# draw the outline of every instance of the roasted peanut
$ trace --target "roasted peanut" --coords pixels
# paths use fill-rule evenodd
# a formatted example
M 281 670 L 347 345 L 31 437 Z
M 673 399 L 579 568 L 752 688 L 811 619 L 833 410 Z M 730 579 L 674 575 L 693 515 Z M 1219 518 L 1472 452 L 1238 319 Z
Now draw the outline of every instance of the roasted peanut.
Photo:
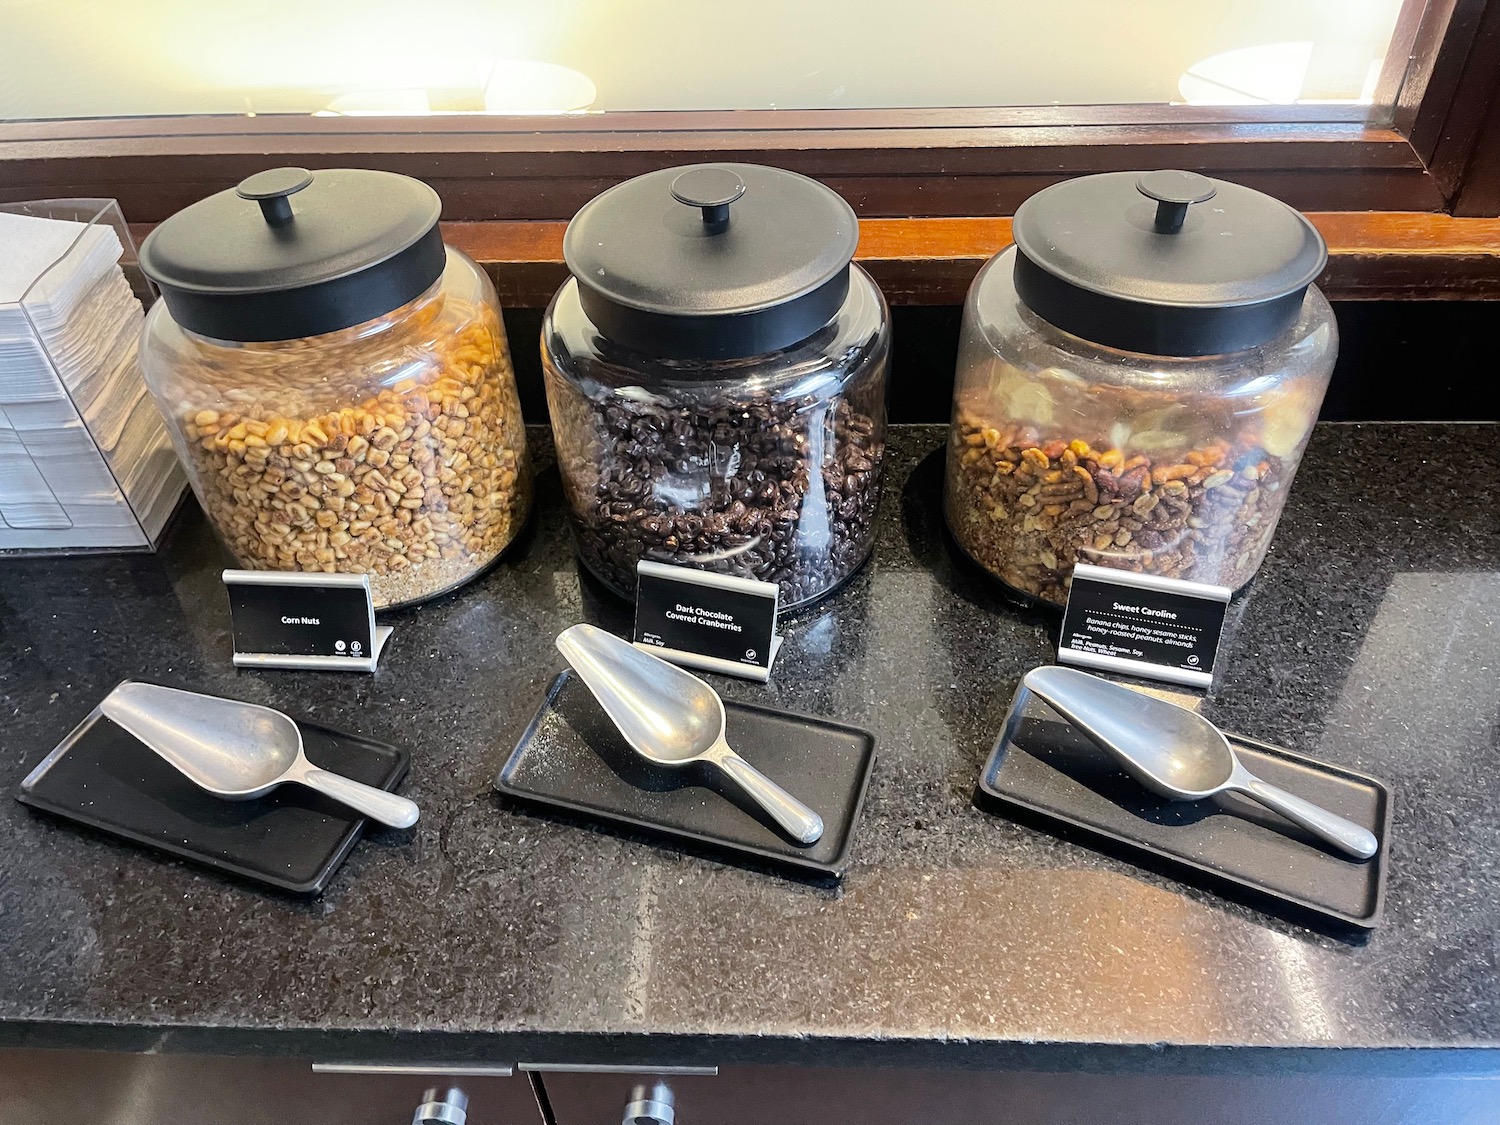
M 1218 438 L 1158 462 L 1149 455 L 1110 447 L 1106 437 L 1039 442 L 1035 430 L 1018 425 L 1006 427 L 961 408 L 955 420 L 947 482 L 947 510 L 957 541 L 982 565 L 1020 591 L 1054 602 L 1063 602 L 1076 560 L 1238 587 L 1249 579 L 1265 550 L 1281 501 L 1265 495 L 1285 484 L 1282 462 L 1251 443 L 1232 447 Z

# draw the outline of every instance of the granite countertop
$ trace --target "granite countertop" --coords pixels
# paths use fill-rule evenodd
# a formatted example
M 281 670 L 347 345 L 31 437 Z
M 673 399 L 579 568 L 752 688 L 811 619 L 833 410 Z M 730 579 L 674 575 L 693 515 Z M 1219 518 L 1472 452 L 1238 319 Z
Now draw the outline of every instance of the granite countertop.
M 228 559 L 190 502 L 157 555 L 0 560 L 0 780 L 8 790 L 122 678 L 133 677 L 251 700 L 410 748 L 415 763 L 406 790 L 425 810 L 414 832 L 376 832 L 358 847 L 321 900 L 300 900 L 217 876 L 0 801 L 0 1043 L 316 1055 L 681 1063 L 773 1060 L 974 1065 L 1196 1065 L 1230 1047 L 1281 1048 L 1232 1056 L 1347 1067 L 1372 1058 L 1384 1073 L 1434 1052 L 1323 1051 L 1316 1048 L 1448 1047 L 1443 1064 L 1500 1073 L 1500 1038 L 1500 425 L 1320 425 L 1263 573 L 1232 609 L 1219 684 L 1204 709 L 1222 725 L 1390 779 L 1397 789 L 1385 925 L 1366 937 L 1311 927 L 1133 867 L 973 807 L 974 784 L 1020 673 L 1051 658 L 1055 618 L 1014 607 L 951 547 L 940 526 L 941 427 L 894 427 L 876 555 L 841 594 L 790 622 L 772 685 L 713 679 L 727 696 L 839 719 L 874 730 L 880 752 L 843 887 L 811 884 L 521 810 L 494 795 L 490 782 L 560 666 L 551 638 L 579 619 L 625 631 L 629 609 L 581 575 L 568 547 L 556 470 L 542 472 L 533 526 L 498 568 L 441 602 L 388 616 L 397 632 L 376 676 L 233 670 L 219 572 Z

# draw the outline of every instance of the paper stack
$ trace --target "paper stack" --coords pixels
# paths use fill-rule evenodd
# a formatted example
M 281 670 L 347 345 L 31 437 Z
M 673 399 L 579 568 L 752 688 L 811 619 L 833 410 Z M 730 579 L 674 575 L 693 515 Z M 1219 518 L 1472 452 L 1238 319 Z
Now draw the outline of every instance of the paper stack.
M 0 550 L 59 551 L 153 546 L 186 483 L 160 415 L 143 382 L 137 350 L 144 312 L 120 268 L 124 245 L 112 221 L 120 222 L 114 204 L 54 202 L 0 208 Z M 82 222 L 54 215 L 89 214 L 97 221 Z

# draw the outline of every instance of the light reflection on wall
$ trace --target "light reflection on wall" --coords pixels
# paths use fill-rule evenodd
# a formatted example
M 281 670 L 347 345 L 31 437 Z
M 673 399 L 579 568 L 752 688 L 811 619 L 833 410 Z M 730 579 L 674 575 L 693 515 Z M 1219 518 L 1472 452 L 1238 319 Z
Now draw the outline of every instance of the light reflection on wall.
M 462 99 L 449 96 L 446 105 L 435 105 L 428 89 L 422 88 L 360 90 L 335 97 L 325 108 L 315 111 L 315 116 L 425 116 L 474 113 L 495 115 L 576 113 L 587 110 L 596 98 L 596 87 L 584 74 L 556 64 L 509 59 L 496 62 L 477 97 Z
M 1288 100 L 1357 101 L 1368 96 L 1401 0 L 1260 0 L 1253 4 L 1205 4 L 1198 0 L 1059 0 L 1045 5 L 999 0 L 758 0 L 754 7 L 671 0 L 235 0 L 193 5 L 176 0 L 7 0 L 0 46 L 0 119 L 200 113 L 486 113 L 653 109 L 966 106 L 1200 101 L 1215 104 Z

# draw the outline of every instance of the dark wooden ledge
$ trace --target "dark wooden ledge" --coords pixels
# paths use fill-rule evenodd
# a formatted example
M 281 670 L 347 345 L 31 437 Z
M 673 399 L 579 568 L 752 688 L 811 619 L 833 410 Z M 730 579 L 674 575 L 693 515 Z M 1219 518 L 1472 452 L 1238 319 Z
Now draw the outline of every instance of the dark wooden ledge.
M 1319 284 L 1331 299 L 1500 299 L 1500 219 L 1455 218 L 1441 213 L 1397 212 L 1315 213 L 1310 216 L 1329 243 L 1330 263 Z M 959 305 L 979 266 L 1011 241 L 1009 218 L 930 218 L 906 219 L 872 218 L 862 220 L 858 260 L 872 273 L 893 305 Z M 505 302 L 517 306 L 543 306 L 566 276 L 561 253 L 563 222 L 458 222 L 444 225 L 448 239 L 489 267 Z
M 1500 300 L 1500 218 L 1458 218 L 1435 212 L 1328 212 L 1309 215 L 1329 244 L 1330 262 L 1319 284 L 1333 300 Z M 877 280 L 891 303 L 902 305 L 959 305 L 981 264 L 1010 242 L 1010 218 L 902 218 L 862 219 L 858 259 Z M 486 266 L 497 284 L 503 304 L 515 307 L 543 307 L 567 275 L 562 258 L 563 221 L 491 221 L 444 223 L 445 238 Z M 133 227 L 138 241 L 151 227 L 144 223 Z

